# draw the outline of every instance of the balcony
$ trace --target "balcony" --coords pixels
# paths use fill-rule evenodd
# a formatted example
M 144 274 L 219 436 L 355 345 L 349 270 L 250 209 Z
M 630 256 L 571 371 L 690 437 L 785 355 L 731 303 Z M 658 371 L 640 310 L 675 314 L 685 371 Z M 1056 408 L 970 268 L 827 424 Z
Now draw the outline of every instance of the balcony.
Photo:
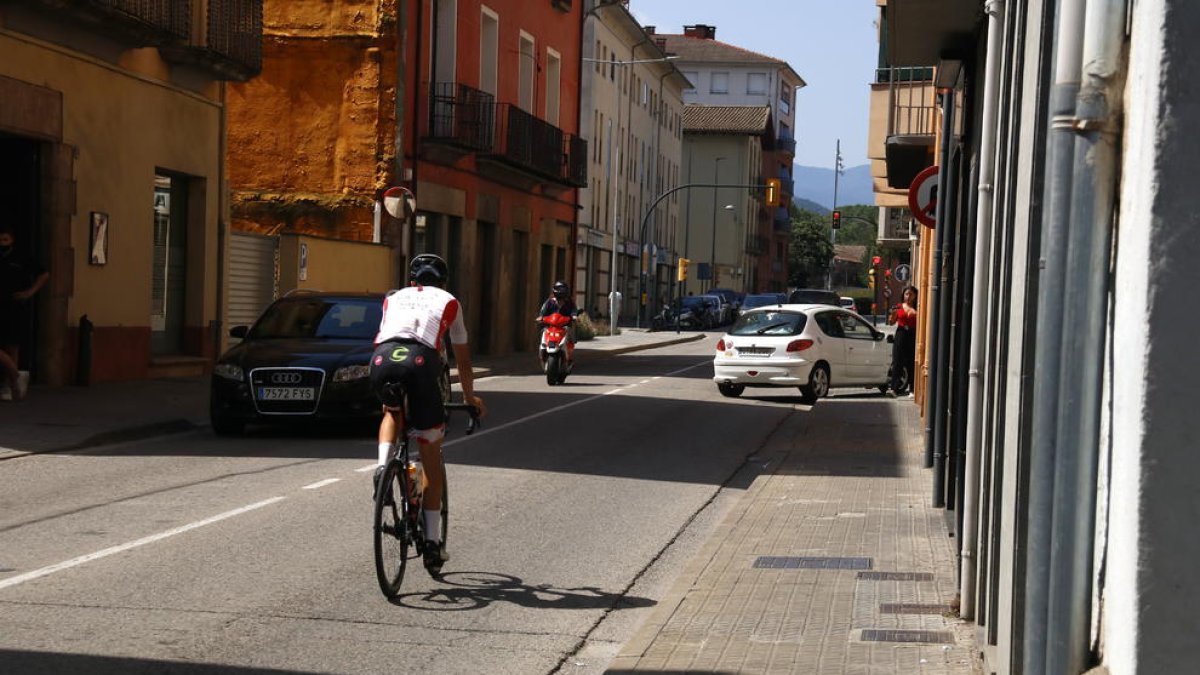
M 35 0 L 34 4 L 44 9 L 53 11 L 55 18 L 63 18 L 86 26 L 137 47 L 160 46 L 187 41 L 191 34 L 192 1 L 171 0 Z
M 776 139 L 775 146 L 776 151 L 787 155 L 794 156 L 797 145 L 796 139 L 790 137 L 782 136 Z
M 790 213 L 787 207 L 778 207 L 775 211 L 773 218 L 773 228 L 776 233 L 790 233 L 791 229 L 791 218 Z
M 160 49 L 165 59 L 171 62 L 199 66 L 213 73 L 220 79 L 246 81 L 258 74 L 262 65 L 262 30 L 263 0 L 208 0 L 204 5 L 204 30 L 198 35 L 194 35 L 190 44 L 167 47 Z
M 748 235 L 746 239 L 745 249 L 745 253 L 752 256 L 759 256 L 765 254 L 769 249 L 770 241 L 765 237 L 757 235 Z
M 495 142 L 495 108 L 494 97 L 489 93 L 458 83 L 434 83 L 431 87 L 429 120 L 423 139 L 428 143 L 453 146 L 464 152 L 490 152 Z
M 587 160 L 586 141 L 568 133 L 512 104 L 495 104 L 495 142 L 489 153 L 480 155 L 480 160 L 485 164 L 498 163 L 519 171 L 524 176 L 511 176 L 512 172 L 492 172 L 489 177 L 512 182 L 518 186 L 539 184 L 569 187 L 586 187 L 586 164 Z

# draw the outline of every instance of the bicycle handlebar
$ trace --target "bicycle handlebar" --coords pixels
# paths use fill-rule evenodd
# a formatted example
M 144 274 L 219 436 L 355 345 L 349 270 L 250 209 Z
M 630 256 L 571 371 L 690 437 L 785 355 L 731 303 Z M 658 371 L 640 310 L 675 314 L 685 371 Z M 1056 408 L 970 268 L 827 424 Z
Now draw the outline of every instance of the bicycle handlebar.
M 447 411 L 465 411 L 469 413 L 469 421 L 465 433 L 470 436 L 480 425 L 479 409 L 472 404 L 462 403 L 448 403 L 444 406 Z

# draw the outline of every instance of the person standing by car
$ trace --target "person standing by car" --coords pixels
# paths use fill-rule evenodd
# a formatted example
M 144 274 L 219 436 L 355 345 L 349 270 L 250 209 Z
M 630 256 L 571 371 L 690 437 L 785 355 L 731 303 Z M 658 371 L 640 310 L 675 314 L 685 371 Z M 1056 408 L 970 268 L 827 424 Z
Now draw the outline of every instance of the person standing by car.
M 49 280 L 49 273 L 34 260 L 20 255 L 16 249 L 16 238 L 13 230 L 0 224 L 0 399 L 23 399 L 28 387 L 27 373 L 19 371 L 21 342 L 25 335 L 29 323 L 31 300 Z
M 897 306 L 889 316 L 887 321 L 888 325 L 896 325 L 893 349 L 892 372 L 892 391 L 899 396 L 912 390 L 915 359 L 915 334 L 917 318 L 918 290 L 914 287 L 909 285 L 903 291 L 901 304 Z
M 415 256 L 410 266 L 410 286 L 389 293 L 384 299 L 382 316 L 370 367 L 370 384 L 383 405 L 383 415 L 378 434 L 379 465 L 375 475 L 376 490 L 384 468 L 394 452 L 398 429 L 404 429 L 418 448 L 428 481 L 423 497 L 423 516 L 428 537 L 437 537 L 441 531 L 441 504 L 445 475 L 442 452 L 446 418 L 441 382 L 445 363 L 443 350 L 444 338 L 449 337 L 455 357 L 464 401 L 478 408 L 480 417 L 487 412 L 482 399 L 475 395 L 469 346 L 459 301 L 444 288 L 448 279 L 448 268 L 444 260 L 432 253 Z M 424 554 L 423 565 L 436 578 L 448 557 L 444 542 L 431 540 Z

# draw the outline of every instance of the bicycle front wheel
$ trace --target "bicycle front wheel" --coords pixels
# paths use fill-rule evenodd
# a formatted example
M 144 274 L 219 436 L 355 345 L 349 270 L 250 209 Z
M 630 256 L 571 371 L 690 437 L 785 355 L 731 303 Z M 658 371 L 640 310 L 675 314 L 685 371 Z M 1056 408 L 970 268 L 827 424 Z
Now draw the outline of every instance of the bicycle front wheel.
M 409 512 L 408 484 L 399 462 L 393 461 L 388 464 L 380 483 L 374 506 L 374 549 L 377 577 L 383 594 L 391 600 L 398 595 L 407 562 L 411 536 L 408 530 Z

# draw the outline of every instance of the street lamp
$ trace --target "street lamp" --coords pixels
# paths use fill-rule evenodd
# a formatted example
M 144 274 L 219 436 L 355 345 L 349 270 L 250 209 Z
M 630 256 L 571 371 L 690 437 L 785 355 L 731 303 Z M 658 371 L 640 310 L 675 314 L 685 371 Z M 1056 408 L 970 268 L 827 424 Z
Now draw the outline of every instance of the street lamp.
M 715 251 L 717 224 L 716 226 L 718 188 L 714 187 L 713 192 L 712 221 L 712 241 L 710 254 L 709 277 L 709 290 L 715 285 Z M 728 158 L 723 156 L 715 158 L 714 166 L 714 185 L 720 184 L 719 173 L 719 168 L 720 162 Z

